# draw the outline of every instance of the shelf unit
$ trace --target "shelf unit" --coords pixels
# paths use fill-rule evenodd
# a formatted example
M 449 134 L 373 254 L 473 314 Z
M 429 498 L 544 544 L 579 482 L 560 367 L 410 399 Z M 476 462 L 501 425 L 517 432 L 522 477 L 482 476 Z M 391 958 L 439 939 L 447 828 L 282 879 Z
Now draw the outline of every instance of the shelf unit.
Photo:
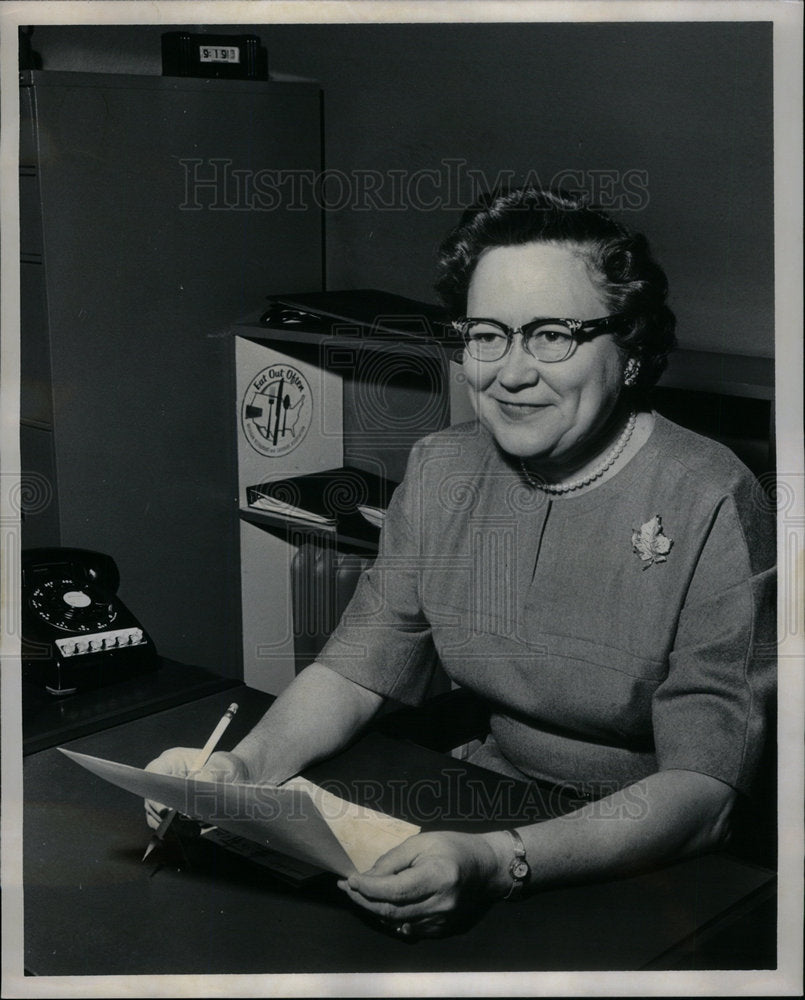
M 711 393 L 726 396 L 773 401 L 775 387 L 774 362 L 771 358 L 682 349 L 678 349 L 669 356 L 668 367 L 659 384 L 664 387 Z
M 451 407 L 451 354 L 440 341 L 404 336 L 372 336 L 369 330 L 340 334 L 295 328 L 265 327 L 257 316 L 232 329 L 237 407 L 238 494 L 241 540 L 241 578 L 244 678 L 250 686 L 276 694 L 295 676 L 297 661 L 293 631 L 292 578 L 294 554 L 308 541 L 341 554 L 372 557 L 379 532 L 367 522 L 366 532 L 360 535 L 249 507 L 245 493 L 250 485 L 349 465 L 400 482 L 412 444 L 427 433 L 446 427 L 457 415 Z M 294 421 L 281 438 L 276 429 L 286 427 L 276 408 L 280 397 Z
M 773 473 L 775 466 L 775 364 L 771 358 L 679 349 L 671 354 L 667 368 L 654 392 L 654 404 L 660 412 L 679 423 L 728 445 L 758 477 Z

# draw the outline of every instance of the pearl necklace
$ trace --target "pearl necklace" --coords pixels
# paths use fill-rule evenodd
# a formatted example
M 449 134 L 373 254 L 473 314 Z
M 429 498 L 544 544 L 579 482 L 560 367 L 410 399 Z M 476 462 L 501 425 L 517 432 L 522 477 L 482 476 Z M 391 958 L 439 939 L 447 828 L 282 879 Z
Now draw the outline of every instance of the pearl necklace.
M 567 483 L 552 484 L 543 482 L 534 477 L 525 464 L 524 460 L 520 458 L 520 466 L 524 475 L 531 486 L 546 493 L 555 494 L 562 494 L 574 491 L 588 485 L 600 477 L 613 465 L 623 452 L 631 437 L 636 423 L 636 412 L 632 410 L 622 432 L 615 444 L 602 461 L 594 470 L 581 479 Z

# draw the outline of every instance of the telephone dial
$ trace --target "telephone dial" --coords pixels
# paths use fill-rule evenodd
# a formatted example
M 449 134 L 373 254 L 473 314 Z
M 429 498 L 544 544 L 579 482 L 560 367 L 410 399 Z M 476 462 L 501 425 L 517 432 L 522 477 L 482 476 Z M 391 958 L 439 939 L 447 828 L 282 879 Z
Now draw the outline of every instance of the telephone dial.
M 22 680 L 43 688 L 55 695 L 71 694 L 78 690 L 116 681 L 158 666 L 154 644 L 141 625 L 116 595 L 120 580 L 118 568 L 111 556 L 79 548 L 44 548 L 22 550 Z

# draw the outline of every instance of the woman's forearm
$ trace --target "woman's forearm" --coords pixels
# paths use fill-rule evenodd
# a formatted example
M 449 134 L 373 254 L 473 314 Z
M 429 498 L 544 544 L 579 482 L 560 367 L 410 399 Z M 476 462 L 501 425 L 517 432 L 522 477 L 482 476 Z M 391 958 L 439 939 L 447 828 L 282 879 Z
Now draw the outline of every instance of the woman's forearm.
M 714 778 L 692 771 L 670 770 L 657 773 L 612 795 L 565 816 L 519 828 L 531 869 L 529 884 L 534 889 L 546 888 L 552 885 L 620 876 L 704 850 L 713 849 L 724 841 L 736 792 L 731 787 Z M 512 856 L 511 840 L 506 833 L 483 834 L 497 855 L 496 880 L 503 896 L 511 884 L 507 868 Z
M 384 700 L 382 696 L 363 688 L 322 665 L 314 663 L 301 672 L 279 696 L 258 724 L 233 750 L 246 766 L 249 781 L 276 784 L 289 778 L 314 761 L 322 759 L 338 751 L 376 714 Z

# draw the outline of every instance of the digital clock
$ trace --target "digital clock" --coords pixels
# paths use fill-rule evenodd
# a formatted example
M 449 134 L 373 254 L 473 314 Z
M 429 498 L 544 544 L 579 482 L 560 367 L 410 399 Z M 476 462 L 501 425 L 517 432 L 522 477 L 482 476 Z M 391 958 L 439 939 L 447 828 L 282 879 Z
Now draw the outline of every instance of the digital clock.
M 199 62 L 204 63 L 240 63 L 240 50 L 238 46 L 219 46 L 199 45 Z
M 267 51 L 256 35 L 212 35 L 175 31 L 162 34 L 162 58 L 163 76 L 203 77 L 264 80 L 268 79 Z

